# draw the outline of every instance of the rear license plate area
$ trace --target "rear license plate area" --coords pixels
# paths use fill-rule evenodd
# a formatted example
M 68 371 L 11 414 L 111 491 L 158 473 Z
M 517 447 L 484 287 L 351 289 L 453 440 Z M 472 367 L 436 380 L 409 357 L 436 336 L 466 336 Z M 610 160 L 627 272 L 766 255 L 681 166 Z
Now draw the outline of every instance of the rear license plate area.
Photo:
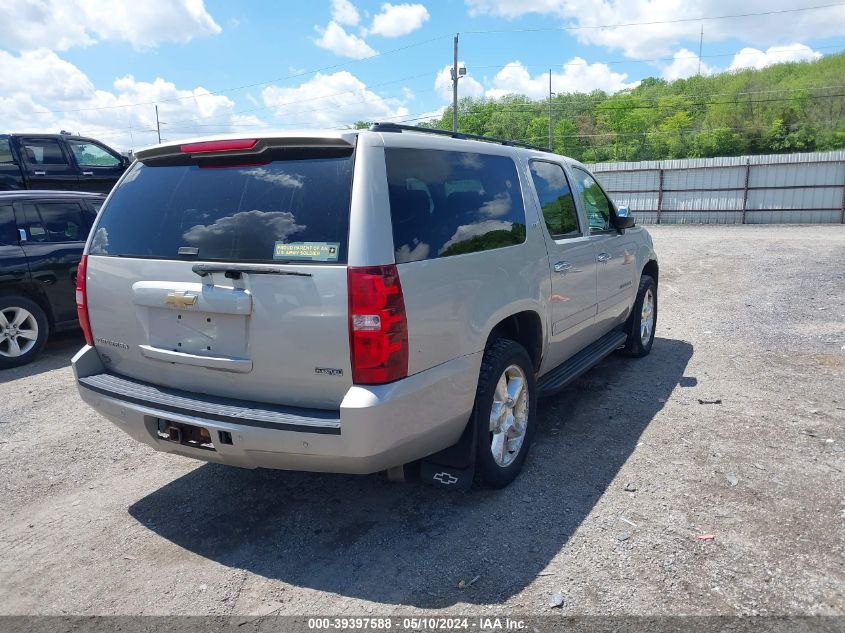
M 198 449 L 215 451 L 210 432 L 204 427 L 161 419 L 158 419 L 157 430 L 157 435 L 159 439 Z

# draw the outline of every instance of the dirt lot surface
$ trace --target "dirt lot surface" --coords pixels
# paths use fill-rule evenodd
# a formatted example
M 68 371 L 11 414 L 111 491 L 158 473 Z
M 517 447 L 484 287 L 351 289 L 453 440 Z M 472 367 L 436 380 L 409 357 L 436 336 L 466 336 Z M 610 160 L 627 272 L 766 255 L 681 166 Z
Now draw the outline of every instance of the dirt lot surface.
M 652 230 L 661 262 L 659 333 L 651 355 L 642 360 L 611 356 L 558 397 L 541 402 L 539 426 L 525 472 L 508 490 L 452 494 L 414 484 L 390 484 L 381 476 L 357 477 L 233 469 L 158 453 L 127 438 L 80 401 L 67 362 L 81 343 L 79 335 L 56 336 L 38 362 L 0 376 L 0 614 L 288 614 L 383 615 L 435 613 L 502 615 L 548 613 L 551 594 L 563 593 L 565 614 L 845 614 L 845 226 L 788 227 L 662 226 Z

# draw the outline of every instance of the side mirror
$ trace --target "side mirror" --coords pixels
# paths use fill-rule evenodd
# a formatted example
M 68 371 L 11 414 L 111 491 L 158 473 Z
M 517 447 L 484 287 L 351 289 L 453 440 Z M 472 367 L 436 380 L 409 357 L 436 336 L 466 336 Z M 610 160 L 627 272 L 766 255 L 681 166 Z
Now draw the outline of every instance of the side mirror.
M 627 206 L 621 206 L 616 209 L 615 220 L 615 225 L 617 229 L 621 230 L 634 227 L 636 223 L 636 219 Z

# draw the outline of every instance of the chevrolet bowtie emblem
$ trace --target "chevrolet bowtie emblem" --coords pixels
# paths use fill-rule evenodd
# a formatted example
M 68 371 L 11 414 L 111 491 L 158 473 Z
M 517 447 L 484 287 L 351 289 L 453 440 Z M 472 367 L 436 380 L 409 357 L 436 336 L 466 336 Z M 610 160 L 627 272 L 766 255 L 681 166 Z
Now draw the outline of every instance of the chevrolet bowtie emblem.
M 197 301 L 197 295 L 188 294 L 186 291 L 173 291 L 168 294 L 164 301 L 164 303 L 174 306 L 176 308 L 185 309 L 190 306 L 194 305 Z

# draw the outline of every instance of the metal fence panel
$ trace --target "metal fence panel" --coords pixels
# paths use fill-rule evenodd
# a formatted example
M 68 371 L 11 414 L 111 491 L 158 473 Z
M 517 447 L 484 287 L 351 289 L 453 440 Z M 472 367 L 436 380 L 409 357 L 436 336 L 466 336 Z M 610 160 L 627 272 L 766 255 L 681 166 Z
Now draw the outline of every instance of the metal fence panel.
M 616 204 L 631 207 L 642 224 L 659 223 L 845 223 L 845 151 L 834 152 L 728 157 L 698 159 L 595 164 L 591 168 Z

